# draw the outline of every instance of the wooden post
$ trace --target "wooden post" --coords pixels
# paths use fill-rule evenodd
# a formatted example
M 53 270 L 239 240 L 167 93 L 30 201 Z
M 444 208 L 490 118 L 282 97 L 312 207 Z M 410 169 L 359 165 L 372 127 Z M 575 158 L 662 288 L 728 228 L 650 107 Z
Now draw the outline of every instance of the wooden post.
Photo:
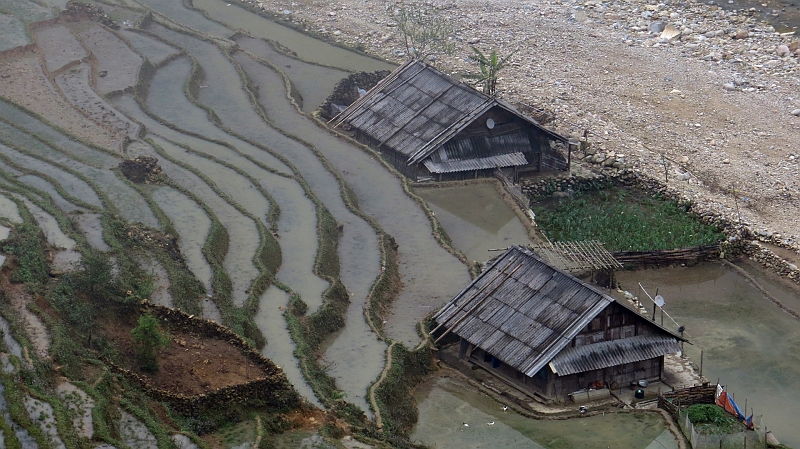
M 700 367 L 700 375 L 702 378 L 703 368 L 703 363 L 704 351 L 701 347 Z

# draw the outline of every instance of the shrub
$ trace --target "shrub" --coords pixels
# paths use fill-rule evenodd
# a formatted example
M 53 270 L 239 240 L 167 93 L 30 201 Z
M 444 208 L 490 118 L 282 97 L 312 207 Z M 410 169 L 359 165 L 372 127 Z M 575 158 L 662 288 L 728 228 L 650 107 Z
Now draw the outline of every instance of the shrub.
M 131 331 L 135 345 L 134 345 L 138 361 L 142 370 L 148 372 L 158 372 L 157 354 L 161 349 L 165 348 L 169 345 L 170 339 L 169 335 L 160 329 L 158 321 L 152 314 L 147 313 L 140 316 L 138 321 L 138 325 Z

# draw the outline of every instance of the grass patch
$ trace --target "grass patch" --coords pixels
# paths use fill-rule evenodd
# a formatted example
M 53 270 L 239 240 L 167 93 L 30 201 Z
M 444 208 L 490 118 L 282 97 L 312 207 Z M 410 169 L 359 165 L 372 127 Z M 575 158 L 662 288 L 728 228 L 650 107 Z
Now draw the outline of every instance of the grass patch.
M 623 189 L 611 189 L 589 194 L 580 194 L 574 198 L 560 200 L 553 206 L 542 204 L 533 207 L 537 217 L 537 223 L 552 241 L 600 240 L 610 251 L 641 251 L 674 249 L 714 244 L 723 239 L 724 235 L 711 226 L 704 224 L 688 213 L 686 208 L 673 201 L 667 201 L 659 196 L 640 196 Z

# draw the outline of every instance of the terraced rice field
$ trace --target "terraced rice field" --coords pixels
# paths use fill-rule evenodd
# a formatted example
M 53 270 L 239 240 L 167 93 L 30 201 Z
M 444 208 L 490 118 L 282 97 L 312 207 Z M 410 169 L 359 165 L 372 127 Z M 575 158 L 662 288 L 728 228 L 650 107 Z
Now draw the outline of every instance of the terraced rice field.
M 31 42 L 30 38 L 27 33 L 24 22 L 12 15 L 0 13 L 0 51 L 11 49 L 20 46 L 28 44 Z
M 104 95 L 116 91 L 121 91 L 136 84 L 136 76 L 143 59 L 121 39 L 103 27 L 98 24 L 90 23 L 86 25 L 73 28 L 77 35 L 84 45 L 98 60 L 96 70 L 96 89 L 99 94 Z
M 221 1 L 195 0 L 193 10 L 180 0 L 138 0 L 137 11 L 105 6 L 117 17 L 141 17 L 144 10 L 154 12 L 142 27 L 114 30 L 86 20 L 38 28 L 34 36 L 44 52 L 40 61 L 35 53 L 0 61 L 0 73 L 9 75 L 0 86 L 0 222 L 8 230 L 26 220 L 43 230 L 58 275 L 79 269 L 81 257 L 96 251 L 118 257 L 125 236 L 176 236 L 178 248 L 143 249 L 136 245 L 136 261 L 152 279 L 151 302 L 172 307 L 184 304 L 190 311 L 267 341 L 260 352 L 280 366 L 300 395 L 315 407 L 331 406 L 342 398 L 374 419 L 376 403 L 368 389 L 385 371 L 388 345 L 419 346 L 418 322 L 469 282 L 468 268 L 433 236 L 431 216 L 420 200 L 374 155 L 332 134 L 307 115 L 323 102 L 337 81 L 354 71 L 390 69 L 391 65 L 319 42 Z M 91 385 L 64 381 L 51 396 L 27 400 L 28 411 L 38 416 L 23 428 L 7 416 L 22 447 L 35 447 L 50 436 L 58 447 L 74 445 L 58 425 L 60 410 L 72 410 L 69 426 L 87 438 L 102 430 L 93 407 L 112 407 L 114 438 L 102 437 L 103 445 L 117 441 L 130 447 L 199 447 L 187 436 L 168 431 L 164 435 L 125 404 L 102 405 Z M 126 178 L 119 165 L 128 158 L 157 157 L 159 170 L 145 181 Z M 196 297 L 187 297 L 174 283 L 197 283 Z M 381 294 L 387 305 L 376 322 L 372 301 Z M 229 39 L 241 27 L 256 37 L 237 37 L 238 51 Z M 291 57 L 263 38 L 291 47 L 298 57 Z M 254 432 L 248 432 L 242 447 L 251 447 Z M 402 287 L 394 299 L 387 283 Z M 0 374 L 0 387 L 14 385 Z M 0 412 L 10 409 L 0 394 Z M 295 89 L 287 92 L 288 79 Z
M 44 54 L 45 66 L 46 70 L 51 73 L 55 72 L 72 62 L 81 60 L 88 56 L 88 52 L 82 45 L 69 28 L 63 25 L 52 25 L 54 26 L 43 27 L 36 30 L 36 39 Z

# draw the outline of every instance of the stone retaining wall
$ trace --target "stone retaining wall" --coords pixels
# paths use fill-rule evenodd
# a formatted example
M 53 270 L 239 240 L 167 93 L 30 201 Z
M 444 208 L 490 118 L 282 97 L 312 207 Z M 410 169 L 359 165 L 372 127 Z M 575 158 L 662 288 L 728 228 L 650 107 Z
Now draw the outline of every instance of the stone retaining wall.
M 260 401 L 270 407 L 279 408 L 289 408 L 298 406 L 301 398 L 289 382 L 282 369 L 258 352 L 244 340 L 229 329 L 213 321 L 189 315 L 179 310 L 153 304 L 145 301 L 141 308 L 142 313 L 148 312 L 160 319 L 167 320 L 172 328 L 201 335 L 206 338 L 211 338 L 225 341 L 238 349 L 265 373 L 264 377 L 242 384 L 224 387 L 204 394 L 190 396 L 153 387 L 147 378 L 120 366 L 103 357 L 100 358 L 115 373 L 121 375 L 155 400 L 167 402 L 179 413 L 193 416 L 213 408 L 218 408 L 233 404 L 242 404 Z

